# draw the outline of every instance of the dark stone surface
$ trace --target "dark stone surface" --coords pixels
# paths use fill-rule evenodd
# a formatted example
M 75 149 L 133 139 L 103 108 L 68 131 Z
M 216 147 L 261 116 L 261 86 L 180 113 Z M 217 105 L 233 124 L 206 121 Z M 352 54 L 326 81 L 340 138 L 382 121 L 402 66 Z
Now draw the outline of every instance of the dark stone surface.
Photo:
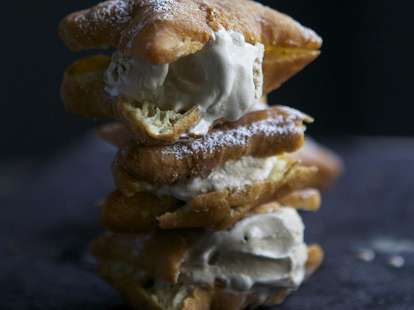
M 97 222 L 98 212 L 95 206 L 98 199 L 112 188 L 109 169 L 114 150 L 90 136 L 57 155 L 37 159 L 24 159 L 0 163 L 0 196 L 2 212 L 0 219 L 0 309 L 124 309 L 121 300 L 112 289 L 93 274 L 93 262 L 87 253 L 88 241 L 102 231 Z M 354 248 L 358 243 L 368 242 L 373 238 L 386 236 L 390 237 L 414 239 L 414 140 L 404 139 L 369 139 L 341 138 L 330 144 L 346 159 L 347 172 L 334 189 L 325 194 L 323 208 L 318 214 L 305 214 L 308 241 L 321 243 L 328 254 L 322 269 L 280 308 L 285 310 L 330 309 L 414 309 L 414 254 L 405 254 L 406 266 L 400 269 L 391 268 L 386 263 L 386 256 L 380 256 L 372 263 L 362 262 L 355 257 Z

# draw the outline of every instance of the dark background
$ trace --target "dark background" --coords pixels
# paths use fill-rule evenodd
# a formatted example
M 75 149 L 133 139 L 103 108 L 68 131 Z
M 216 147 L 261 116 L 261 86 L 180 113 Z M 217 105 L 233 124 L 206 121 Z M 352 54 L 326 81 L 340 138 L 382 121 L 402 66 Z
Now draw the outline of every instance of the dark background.
M 357 1 L 296 0 L 270 1 L 265 2 L 291 15 L 305 25 L 315 29 L 324 39 L 323 54 L 316 62 L 290 81 L 280 90 L 271 96 L 271 102 L 284 104 L 299 108 L 316 117 L 317 121 L 309 130 L 316 135 L 356 134 L 361 135 L 413 135 L 412 114 L 414 110 L 412 99 L 414 29 L 412 20 L 414 4 L 410 1 L 373 0 Z M 59 40 L 56 31 L 59 20 L 67 13 L 92 5 L 98 1 L 74 0 L 44 1 L 4 1 L 2 9 L 2 71 L 0 85 L 3 96 L 1 128 L 3 147 L 0 157 L 9 157 L 35 155 L 61 147 L 82 134 L 93 122 L 65 114 L 59 97 L 59 85 L 64 67 L 87 53 L 75 54 L 68 51 Z
M 326 136 L 322 141 L 338 152 L 345 162 L 346 172 L 335 188 L 323 195 L 323 208 L 316 214 L 306 214 L 307 240 L 322 244 L 327 254 L 322 269 L 279 309 L 314 310 L 382 309 L 403 310 L 414 309 L 414 253 L 403 254 L 407 265 L 398 270 L 387 265 L 388 255 L 378 255 L 374 262 L 368 263 L 358 260 L 355 255 L 355 245 L 365 246 L 378 237 L 414 240 L 413 222 L 414 214 L 414 138 L 355 138 L 350 135 L 397 135 L 414 136 L 412 93 L 413 51 L 414 28 L 412 24 L 414 3 L 406 0 L 384 1 L 268 0 L 276 7 L 316 30 L 325 40 L 322 57 L 272 95 L 272 102 L 295 106 L 318 118 L 309 130 L 312 135 Z M 97 3 L 89 0 L 45 0 L 41 1 L 2 1 L 1 22 L 2 56 L 0 82 L 2 99 L 0 170 L 0 205 L 3 211 L 0 216 L 0 309 L 125 309 L 116 293 L 95 275 L 87 249 L 90 240 L 103 231 L 98 220 L 97 200 L 113 189 L 109 167 L 116 151 L 86 132 L 95 123 L 65 113 L 59 97 L 59 86 L 64 67 L 87 53 L 72 54 L 60 42 L 56 33 L 57 24 L 66 13 Z

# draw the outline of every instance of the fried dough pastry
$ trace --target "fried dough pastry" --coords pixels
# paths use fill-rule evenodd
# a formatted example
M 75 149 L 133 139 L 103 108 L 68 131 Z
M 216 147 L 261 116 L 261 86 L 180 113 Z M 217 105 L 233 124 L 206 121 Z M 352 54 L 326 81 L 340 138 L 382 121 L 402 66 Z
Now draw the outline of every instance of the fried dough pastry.
M 321 203 L 320 193 L 317 189 L 307 188 L 309 189 L 298 190 L 291 193 L 281 198 L 277 199 L 277 202 L 272 202 L 265 204 L 259 206 L 251 210 L 251 214 L 270 213 L 274 210 L 278 208 L 284 208 L 282 207 L 292 208 L 303 211 L 308 211 L 315 212 L 319 210 Z
M 142 136 L 148 134 L 147 139 L 156 138 L 162 141 L 172 142 L 178 139 L 179 135 L 187 130 L 197 123 L 200 117 L 200 111 L 196 108 L 182 114 L 171 111 L 163 111 L 147 104 L 146 105 L 135 102 L 130 102 L 122 98 L 112 96 L 107 93 L 106 88 L 104 75 L 111 61 L 110 57 L 103 55 L 97 55 L 84 58 L 75 62 L 69 66 L 65 71 L 61 87 L 61 96 L 65 105 L 65 109 L 69 112 L 87 118 L 96 118 L 117 119 L 124 122 L 138 137 L 140 142 Z M 265 108 L 266 106 L 267 98 L 263 96 L 260 101 Z M 156 132 L 162 128 L 164 130 L 160 133 Z
M 268 180 L 270 181 L 258 183 L 240 190 L 226 190 L 208 193 L 197 196 L 187 205 L 172 212 L 168 212 L 158 217 L 159 225 L 162 229 L 193 228 L 197 228 L 201 227 L 219 230 L 227 228 L 231 226 L 246 215 L 253 208 L 286 196 L 292 192 L 309 187 L 318 169 L 295 166 L 289 170 L 283 179 L 276 181 Z
M 149 193 L 141 192 L 131 197 L 127 197 L 123 195 L 119 191 L 115 191 L 108 196 L 101 205 L 101 222 L 104 227 L 112 231 L 122 233 L 137 233 L 146 232 L 154 230 L 158 227 L 157 217 L 165 213 L 176 209 L 183 204 L 171 197 L 165 197 L 159 198 Z
M 153 105 L 146 103 L 143 104 L 120 97 L 111 96 L 106 90 L 106 86 L 104 76 L 107 68 L 110 62 L 110 58 L 106 56 L 100 55 L 86 58 L 78 61 L 69 66 L 65 71 L 63 81 L 61 87 L 61 95 L 67 111 L 84 117 L 93 118 L 107 118 L 116 119 L 125 124 L 138 144 L 170 144 L 178 140 L 180 136 L 186 133 L 197 124 L 201 117 L 201 111 L 197 105 L 185 112 L 179 113 L 172 110 L 161 110 Z
M 251 112 L 243 117 L 237 122 L 227 123 L 215 128 L 206 135 L 198 139 L 191 139 L 187 141 L 178 142 L 173 145 L 163 146 L 141 146 L 132 142 L 125 148 L 121 149 L 116 160 L 132 175 L 137 179 L 152 184 L 171 184 L 188 179 L 195 176 L 206 176 L 216 167 L 221 165 L 230 160 L 236 160 L 244 156 L 261 157 L 267 157 L 295 151 L 302 146 L 304 139 L 305 122 L 311 122 L 311 118 L 295 110 L 279 106 L 267 110 Z
M 201 189 L 195 190 L 197 189 L 190 190 L 191 194 L 189 193 L 183 196 L 176 196 L 174 193 L 174 188 L 178 187 L 185 188 L 191 188 L 194 181 L 179 183 L 168 185 L 163 185 L 155 186 L 147 182 L 143 182 L 125 169 L 120 162 L 118 156 L 113 163 L 112 168 L 113 179 L 117 189 L 122 192 L 125 196 L 129 197 L 139 192 L 147 191 L 163 195 L 171 195 L 176 197 L 179 199 L 187 201 L 197 195 L 203 193 L 207 193 L 214 191 L 214 187 L 208 191 Z M 297 161 L 292 159 L 287 156 L 282 155 L 277 157 L 275 162 L 271 168 L 272 170 L 270 173 L 272 181 L 276 182 L 283 178 L 291 167 L 297 163 Z M 220 190 L 223 190 L 227 188 L 222 183 Z M 203 181 L 203 178 L 199 178 L 200 181 Z M 228 186 L 228 188 L 233 188 L 232 186 Z
M 319 210 L 321 203 L 321 195 L 318 190 L 311 188 L 306 189 L 293 192 L 286 196 L 279 199 L 278 200 L 279 203 L 284 206 L 288 206 L 307 211 L 315 211 Z
M 115 114 L 114 108 L 116 100 L 105 91 L 104 73 L 110 62 L 110 58 L 103 55 L 99 55 L 82 59 L 69 66 L 65 71 L 61 88 L 61 96 L 67 111 L 88 118 L 113 118 Z
M 321 189 L 325 189 L 332 185 L 342 173 L 344 169 L 344 165 L 340 157 L 332 151 L 313 140 L 308 137 L 305 142 L 303 147 L 296 152 L 292 154 L 292 158 L 299 160 L 303 165 L 308 166 L 313 166 L 318 167 L 318 173 L 314 180 L 312 186 Z
M 112 165 L 112 170 L 113 180 L 117 189 L 121 192 L 124 196 L 129 197 L 133 196 L 138 193 L 145 191 L 145 187 L 142 182 L 140 182 L 137 178 L 132 175 L 126 170 L 124 168 L 120 162 L 118 156 L 114 161 Z
M 309 276 L 319 267 L 323 259 L 323 250 L 317 245 L 307 247 L 303 237 L 304 225 L 297 210 L 314 211 L 319 209 L 321 200 L 319 191 L 312 188 L 325 182 L 334 173 L 312 156 L 297 152 L 304 143 L 304 133 L 312 118 L 296 110 L 283 106 L 267 107 L 265 96 L 318 57 L 322 41 L 316 33 L 283 14 L 250 0 L 108 0 L 88 9 L 68 15 L 60 23 L 59 34 L 69 48 L 77 51 L 85 49 L 116 49 L 112 58 L 101 55 L 84 58 L 69 66 L 65 71 L 61 91 L 66 110 L 84 117 L 112 119 L 118 123 L 98 128 L 97 135 L 120 149 L 111 167 L 117 189 L 100 204 L 101 224 L 110 231 L 91 244 L 91 251 L 97 260 L 98 273 L 112 285 L 135 309 L 178 310 L 234 310 L 279 304 Z M 183 72 L 197 62 L 190 55 L 200 52 L 201 60 L 209 59 L 210 44 L 215 44 L 213 54 L 219 52 L 221 61 L 229 58 L 227 45 L 219 45 L 220 34 L 231 35 L 231 48 L 243 43 L 242 57 L 252 48 L 254 61 L 246 85 L 235 78 L 237 94 L 227 100 L 241 106 L 237 116 L 220 107 L 204 107 L 203 96 L 197 97 L 191 94 L 197 74 Z M 135 94 L 154 82 L 140 82 L 141 66 L 166 72 L 176 65 L 177 77 L 172 73 L 160 73 L 160 81 L 166 74 L 173 80 L 183 75 L 189 76 L 178 85 L 188 99 L 183 101 L 172 92 L 155 89 L 148 97 Z M 217 86 L 200 85 L 204 93 L 228 93 Z M 253 82 L 252 94 L 239 94 L 239 89 L 248 89 Z M 175 83 L 164 83 L 174 91 Z M 123 90 L 123 81 L 132 91 Z M 314 163 L 323 170 L 319 175 Z M 321 153 L 317 153 L 317 159 L 323 161 Z M 211 69 L 213 75 L 222 69 Z M 237 78 L 244 73 L 235 70 Z M 175 63 L 171 66 L 151 66 Z
M 178 310 L 195 310 L 204 309 L 209 310 L 232 309 L 236 310 L 243 309 L 249 306 L 270 305 L 280 304 L 289 293 L 286 289 L 278 289 L 268 300 L 259 302 L 258 297 L 251 293 L 237 293 L 225 291 L 218 283 L 215 287 L 186 286 L 178 282 L 182 263 L 191 246 L 198 240 L 202 233 L 198 231 L 175 231 L 166 233 L 155 233 L 148 235 L 137 236 L 127 235 L 106 235 L 93 242 L 91 249 L 98 262 L 98 273 L 120 292 L 129 305 L 137 309 Z M 308 259 L 306 265 L 307 278 L 319 268 L 323 260 L 323 250 L 317 245 L 310 245 L 308 249 Z M 156 279 L 165 282 L 161 288 L 157 288 L 155 284 Z
M 198 106 L 196 106 L 184 113 L 177 113 L 171 110 L 164 111 L 150 104 L 140 104 L 136 102 L 131 102 L 127 100 L 120 99 L 116 106 L 119 120 L 124 123 L 133 135 L 135 142 L 146 144 L 169 144 L 178 140 L 180 136 L 188 132 L 201 118 L 201 112 Z
M 118 233 L 139 233 L 151 231 L 159 228 L 158 218 L 164 215 L 168 218 L 164 221 L 174 222 L 175 227 L 202 227 L 219 229 L 220 228 L 224 229 L 230 226 L 239 219 L 246 215 L 253 206 L 247 205 L 240 207 L 228 208 L 228 207 L 212 209 L 201 214 L 197 214 L 180 202 L 171 198 L 160 198 L 144 192 L 140 192 L 131 197 L 127 197 L 118 191 L 114 191 L 105 201 L 101 207 L 101 222 L 104 227 L 110 231 Z M 172 214 L 167 212 L 174 212 L 182 207 L 185 210 Z M 166 199 L 168 204 L 163 204 Z M 168 223 L 172 226 L 174 223 Z
M 100 261 L 109 261 L 118 262 L 130 265 L 132 269 L 140 269 L 143 271 L 141 280 L 143 284 L 149 279 L 156 279 L 173 284 L 177 283 L 183 258 L 192 246 L 202 235 L 202 233 L 188 230 L 163 232 L 159 231 L 141 235 L 119 234 L 106 234 L 91 243 L 91 253 Z
M 133 137 L 136 142 L 144 144 L 160 144 L 171 143 L 177 140 L 200 120 L 201 112 L 197 106 L 184 113 L 177 113 L 173 111 L 163 111 L 152 105 L 148 104 L 140 104 L 136 102 L 126 100 L 121 97 L 114 97 L 107 93 L 104 78 L 105 71 L 110 63 L 110 57 L 100 55 L 82 59 L 74 63 L 66 69 L 61 88 L 61 95 L 67 111 L 84 117 L 93 118 L 105 118 L 116 119 L 122 122 L 130 130 L 128 136 Z
M 97 130 L 97 136 L 106 142 L 120 149 L 122 148 L 126 148 L 131 141 L 134 140 L 133 134 L 131 132 L 123 123 L 119 122 L 115 122 L 107 124 L 100 126 Z M 259 108 L 254 111 L 260 111 L 265 110 L 271 107 L 267 105 L 267 98 L 263 97 L 261 100 L 260 108 Z M 219 127 L 227 121 L 221 120 L 215 122 L 215 127 Z
M 59 28 L 60 36 L 69 48 L 75 51 L 85 49 L 111 47 L 118 49 L 125 55 L 141 58 L 153 64 L 172 63 L 180 58 L 200 51 L 211 38 L 214 32 L 222 28 L 242 33 L 250 44 L 263 43 L 266 51 L 264 62 L 265 88 L 266 93 L 278 87 L 285 81 L 317 57 L 322 41 L 317 34 L 285 15 L 253 1 L 240 0 L 109 0 L 88 9 L 70 14 L 61 21 Z
M 107 124 L 98 127 L 97 131 L 97 136 L 106 142 L 118 148 L 123 148 L 127 147 L 129 143 L 134 139 L 133 135 L 129 129 L 123 123 L 119 122 L 115 122 Z M 261 103 L 255 111 L 260 111 L 265 110 L 271 108 L 267 103 L 267 98 L 262 96 L 260 103 Z M 222 119 L 215 122 L 215 127 L 219 127 L 227 121 Z
M 316 174 L 316 169 L 301 167 L 293 162 L 282 175 L 273 175 L 265 182 L 260 182 L 244 188 L 212 192 L 194 197 L 187 205 L 174 199 L 165 197 L 161 198 L 146 192 L 140 191 L 128 197 L 117 191 L 111 194 L 102 206 L 101 221 L 106 229 L 119 233 L 139 233 L 157 228 L 166 229 L 189 228 L 206 228 L 216 230 L 227 229 L 246 216 L 256 207 L 275 200 L 279 201 L 280 205 L 310 211 L 318 210 L 320 203 L 320 196 L 318 190 L 305 190 L 313 183 L 313 179 Z

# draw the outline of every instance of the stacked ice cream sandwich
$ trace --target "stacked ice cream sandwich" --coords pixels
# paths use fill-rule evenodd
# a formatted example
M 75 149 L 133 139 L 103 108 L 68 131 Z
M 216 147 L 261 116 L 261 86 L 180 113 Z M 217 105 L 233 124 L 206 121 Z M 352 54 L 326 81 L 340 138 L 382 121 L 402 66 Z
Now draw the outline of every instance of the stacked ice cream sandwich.
M 131 306 L 141 309 L 195 310 L 202 309 L 239 309 L 278 304 L 316 270 L 322 261 L 323 253 L 318 245 L 307 246 L 304 240 L 304 225 L 297 210 L 316 211 L 320 204 L 319 186 L 324 185 L 338 174 L 339 164 L 335 157 L 314 145 L 302 149 L 306 124 L 311 123 L 312 118 L 296 110 L 282 106 L 269 107 L 264 97 L 318 56 L 321 40 L 316 34 L 285 15 L 252 1 L 244 0 L 112 0 L 67 16 L 60 24 L 60 36 L 72 50 L 112 48 L 112 56 L 93 56 L 74 63 L 66 70 L 62 87 L 62 96 L 67 110 L 86 117 L 114 119 L 116 122 L 99 129 L 99 136 L 119 148 L 112 167 L 116 190 L 109 194 L 101 206 L 101 221 L 108 232 L 92 243 L 92 253 L 96 257 L 99 274 L 118 290 Z

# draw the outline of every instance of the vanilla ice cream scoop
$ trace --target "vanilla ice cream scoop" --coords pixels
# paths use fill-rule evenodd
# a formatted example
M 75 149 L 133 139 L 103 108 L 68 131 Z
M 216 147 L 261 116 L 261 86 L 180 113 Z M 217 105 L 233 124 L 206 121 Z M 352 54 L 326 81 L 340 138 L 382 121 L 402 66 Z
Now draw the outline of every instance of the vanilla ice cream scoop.
M 115 52 L 110 65 L 106 73 L 107 92 L 114 96 L 122 95 L 139 102 L 153 104 L 161 109 L 173 110 L 177 112 L 186 111 L 198 104 L 204 116 L 199 124 L 191 131 L 196 134 L 204 134 L 215 120 L 222 118 L 229 120 L 237 120 L 247 112 L 262 97 L 263 80 L 262 63 L 264 55 L 264 46 L 260 43 L 253 45 L 246 42 L 243 35 L 237 32 L 222 29 L 214 33 L 211 39 L 202 50 L 192 55 L 184 57 L 173 63 L 155 65 L 139 59 L 123 57 L 119 52 Z
M 280 208 L 271 213 L 253 215 L 240 221 L 230 230 L 210 233 L 192 249 L 182 265 L 181 280 L 204 285 L 213 285 L 218 282 L 224 285 L 225 289 L 238 292 L 273 293 L 277 288 L 296 289 L 303 281 L 306 273 L 305 266 L 307 259 L 307 248 L 304 242 L 304 225 L 296 210 L 289 208 Z

